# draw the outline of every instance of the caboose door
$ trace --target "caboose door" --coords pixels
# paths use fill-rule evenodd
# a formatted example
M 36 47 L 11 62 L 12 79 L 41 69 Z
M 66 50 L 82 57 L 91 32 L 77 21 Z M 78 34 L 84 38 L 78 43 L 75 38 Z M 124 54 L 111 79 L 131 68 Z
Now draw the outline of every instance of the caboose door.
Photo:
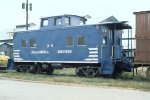
M 109 75 L 113 73 L 114 66 L 113 61 L 113 55 L 114 57 L 113 53 L 114 51 L 113 38 L 114 40 L 113 35 L 113 31 L 106 31 L 103 35 L 101 39 L 102 39 L 101 48 L 101 63 L 100 74 L 109 74 Z
M 104 58 L 106 60 L 107 59 L 111 59 L 111 55 L 112 49 L 111 51 L 110 40 L 109 42 L 108 37 L 109 36 L 105 35 L 101 37 L 103 38 L 102 39 L 101 52 L 101 57 L 104 61 Z

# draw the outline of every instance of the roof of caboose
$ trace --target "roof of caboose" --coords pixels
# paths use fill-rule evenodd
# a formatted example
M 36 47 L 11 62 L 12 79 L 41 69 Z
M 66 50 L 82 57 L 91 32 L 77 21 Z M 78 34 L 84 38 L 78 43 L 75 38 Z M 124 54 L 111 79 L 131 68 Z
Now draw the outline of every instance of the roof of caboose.
M 47 17 L 43 17 L 40 19 L 44 19 L 57 17 L 70 16 L 80 17 L 81 18 L 87 21 L 87 19 L 83 16 L 73 15 L 69 14 L 65 14 L 63 15 L 53 16 Z
M 115 30 L 126 29 L 131 29 L 133 28 L 129 25 L 125 23 L 127 23 L 127 21 L 119 21 L 113 16 L 111 16 L 100 22 L 101 25 L 105 25 L 109 27 L 110 28 L 117 29 Z
M 113 23 L 118 22 L 120 22 L 113 16 L 111 16 L 107 18 L 100 22 L 100 23 L 111 22 L 115 22 Z
M 121 22 L 110 22 L 100 23 L 100 25 L 105 25 L 109 27 L 110 28 L 118 30 L 125 29 L 132 29 L 132 28 L 129 24 L 125 24 L 127 23 L 127 21 L 123 21 Z

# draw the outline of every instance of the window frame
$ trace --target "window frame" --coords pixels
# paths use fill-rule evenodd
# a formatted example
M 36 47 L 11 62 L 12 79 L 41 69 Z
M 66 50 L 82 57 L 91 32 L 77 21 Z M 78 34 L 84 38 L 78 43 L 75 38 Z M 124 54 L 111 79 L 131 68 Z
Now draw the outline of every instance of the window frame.
M 66 47 L 74 47 L 74 37 L 73 36 L 70 36 L 66 37 Z M 72 41 L 71 45 L 69 44 L 68 46 L 68 38 L 71 38 L 71 43 Z
M 30 47 L 32 48 L 36 48 L 37 46 L 36 39 L 35 38 L 31 38 L 30 41 Z
M 24 48 L 28 47 L 27 46 L 27 40 L 23 39 L 21 42 L 21 46 Z
M 54 26 L 58 26 L 62 25 L 62 18 L 60 17 L 56 17 L 58 18 L 54 18 Z M 60 20 L 60 24 L 58 24 L 57 20 Z
M 45 27 L 49 25 L 49 20 L 47 19 L 43 19 L 42 21 L 42 25 L 40 26 Z M 46 24 L 43 23 L 47 22 L 46 23 Z
M 71 25 L 71 21 L 70 17 L 65 16 L 64 19 L 65 26 L 66 25 Z M 67 24 L 66 22 L 66 17 L 68 22 Z
M 80 25 L 85 25 L 85 21 L 82 19 L 80 19 Z
M 86 46 L 86 36 L 82 35 L 84 36 L 78 36 L 77 41 L 77 45 L 80 46 Z M 79 38 L 82 38 L 80 37 L 84 37 L 84 44 L 79 44 Z
M 102 45 L 107 45 L 108 40 L 107 42 L 107 36 L 103 36 L 102 39 Z M 104 42 L 105 40 L 105 44 Z

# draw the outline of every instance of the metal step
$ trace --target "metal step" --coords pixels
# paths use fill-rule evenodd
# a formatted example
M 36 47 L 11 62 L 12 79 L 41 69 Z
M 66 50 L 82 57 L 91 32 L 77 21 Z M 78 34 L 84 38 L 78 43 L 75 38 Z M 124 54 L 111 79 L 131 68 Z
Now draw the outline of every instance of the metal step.
M 114 69 L 114 65 L 112 59 L 108 59 L 106 60 L 102 60 L 100 71 L 100 74 L 109 75 L 113 74 Z

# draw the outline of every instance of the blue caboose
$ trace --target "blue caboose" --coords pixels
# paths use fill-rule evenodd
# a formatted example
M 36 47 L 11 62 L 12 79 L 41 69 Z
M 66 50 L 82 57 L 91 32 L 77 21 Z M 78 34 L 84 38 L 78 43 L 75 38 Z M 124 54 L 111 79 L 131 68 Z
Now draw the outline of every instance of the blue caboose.
M 48 74 L 52 74 L 53 70 L 53 65 L 58 64 L 64 67 L 76 67 L 76 74 L 79 75 L 89 76 L 94 76 L 99 74 L 104 75 L 113 75 L 116 73 L 121 73 L 124 68 L 122 67 L 124 56 L 122 52 L 123 47 L 122 46 L 122 30 L 125 29 L 132 28 L 124 22 L 101 23 L 92 25 L 86 25 L 87 19 L 83 17 L 75 15 L 63 15 L 61 16 L 57 16 L 42 18 L 41 19 L 40 30 L 34 30 L 30 31 L 16 32 L 14 35 L 14 60 L 17 71 L 24 71 L 24 72 L 28 71 L 34 73 L 38 71 L 42 71 Z M 127 67 L 128 70 L 128 66 Z

